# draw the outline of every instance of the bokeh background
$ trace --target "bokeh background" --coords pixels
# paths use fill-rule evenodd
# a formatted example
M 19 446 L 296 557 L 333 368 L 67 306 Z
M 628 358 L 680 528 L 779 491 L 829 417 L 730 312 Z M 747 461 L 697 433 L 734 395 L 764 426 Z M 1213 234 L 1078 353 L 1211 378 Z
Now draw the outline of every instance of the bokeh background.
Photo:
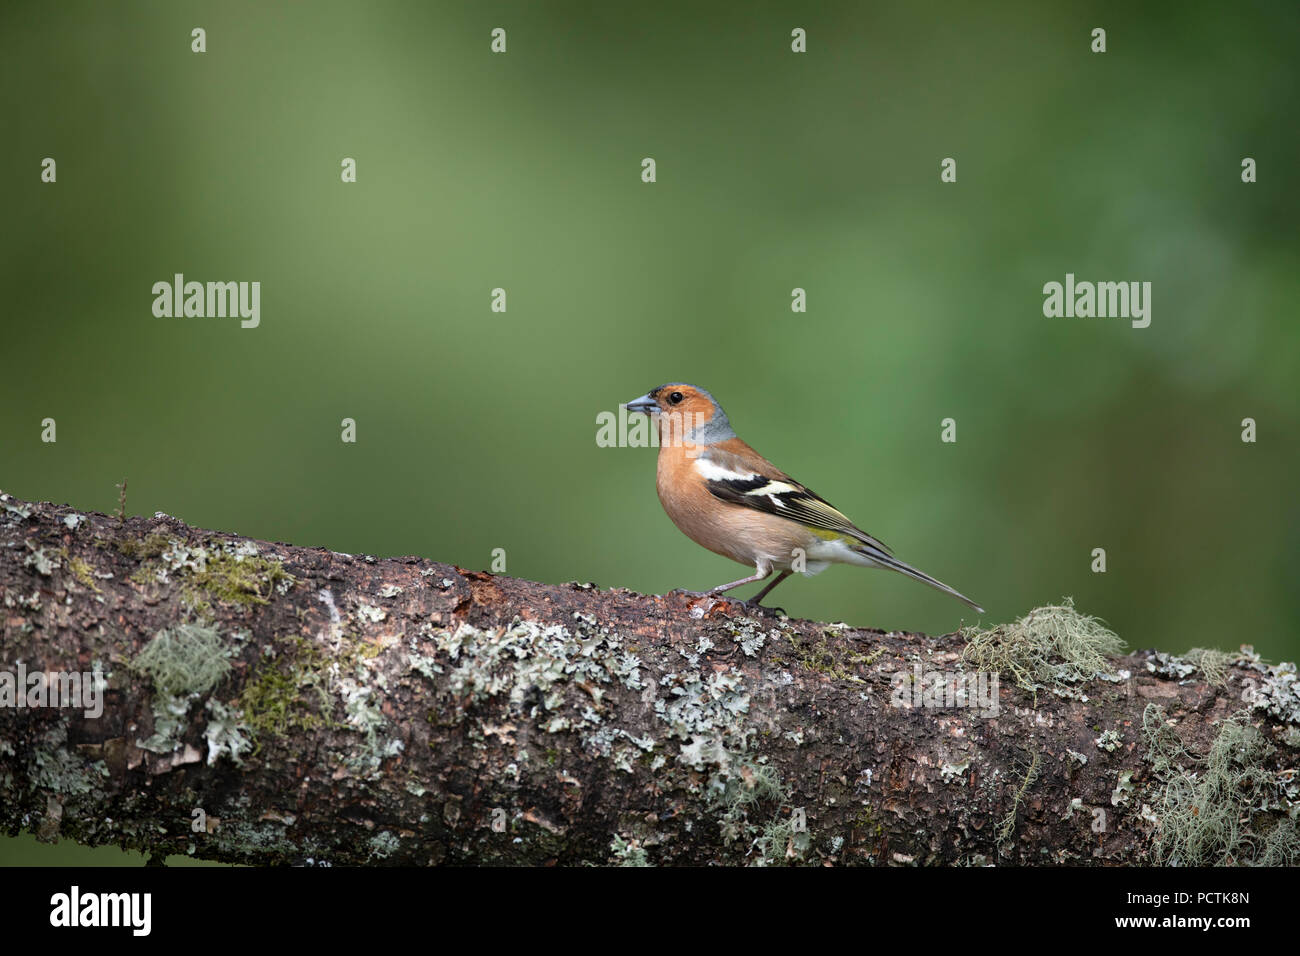
M 1297 497 L 1300 266 L 1297 105 L 1300 10 L 1291 2 L 1217 6 L 897 4 L 581 4 L 525 3 L 6 3 L 0 7 L 3 371 L 0 381 L 0 488 L 14 495 L 111 512 L 125 476 L 130 514 L 170 513 L 197 527 L 379 556 L 413 554 L 482 569 L 504 547 L 509 575 L 656 591 L 713 586 L 745 572 L 681 536 L 655 499 L 653 450 L 597 447 L 595 417 L 665 381 L 691 381 L 715 392 L 743 437 L 915 564 L 983 603 L 994 623 L 1069 595 L 1136 647 L 1254 646 L 1270 659 L 1300 657 L 1300 501 Z M 783 584 L 773 597 L 794 616 L 941 633 L 975 619 L 965 606 L 899 575 L 838 568 Z M 234 319 L 155 319 L 151 286 L 178 271 L 195 280 L 261 281 L 261 327 L 244 331 Z M 1152 326 L 1139 331 L 1120 319 L 1044 318 L 1042 285 L 1077 278 L 1152 282 Z M 0 840 L 0 861 L 65 862 L 68 848 L 38 847 Z M 507 29 L 507 54 L 489 52 L 492 28 Z M 1090 30 L 1106 28 L 1108 52 L 1090 53 Z M 791 314 L 792 288 L 807 289 L 808 313 Z M 340 182 L 342 158 L 357 159 L 358 183 Z M 957 159 L 958 182 L 940 183 L 942 158 Z M 790 52 L 792 28 L 807 30 L 808 53 Z M 1258 184 L 1240 182 L 1245 156 L 1258 161 Z M 342 418 L 357 420 L 357 444 L 340 442 Z M 45 156 L 57 159 L 57 184 L 39 181 Z M 57 444 L 39 440 L 44 417 L 57 419 Z M 494 287 L 507 289 L 508 312 L 489 311 Z M 190 52 L 193 27 L 207 30 L 207 53 Z M 1241 442 L 1242 418 L 1258 421 L 1258 442 Z M 641 182 L 642 158 L 657 160 L 657 183 Z M 957 443 L 939 441 L 945 417 L 957 420 Z M 1090 572 L 1095 547 L 1107 549 L 1107 573 Z

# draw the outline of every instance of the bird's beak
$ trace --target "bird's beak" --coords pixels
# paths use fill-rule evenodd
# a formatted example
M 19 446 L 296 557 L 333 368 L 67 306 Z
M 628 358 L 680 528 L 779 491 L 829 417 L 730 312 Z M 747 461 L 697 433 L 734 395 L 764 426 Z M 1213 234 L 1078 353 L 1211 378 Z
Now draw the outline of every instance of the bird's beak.
M 657 403 L 648 392 L 647 394 L 626 403 L 626 408 L 631 412 L 641 412 L 646 414 L 650 414 L 658 408 Z

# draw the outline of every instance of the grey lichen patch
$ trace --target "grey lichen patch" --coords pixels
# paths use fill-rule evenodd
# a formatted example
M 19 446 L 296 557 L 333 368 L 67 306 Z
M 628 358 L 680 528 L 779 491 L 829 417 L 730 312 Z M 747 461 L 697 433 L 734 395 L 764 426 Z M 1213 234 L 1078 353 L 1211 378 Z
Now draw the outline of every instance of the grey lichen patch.
M 40 612 L 43 606 L 39 588 L 34 590 L 30 596 L 26 596 L 19 592 L 16 598 L 6 589 L 4 593 L 4 606 L 10 608 L 18 607 L 25 608 L 34 612 Z
M 621 835 L 616 834 L 610 844 L 610 850 L 613 861 L 616 865 L 626 867 L 650 867 L 646 851 L 637 839 L 624 839 Z
M 991 629 L 963 628 L 960 632 L 967 642 L 962 659 L 980 670 L 991 670 L 1012 678 L 1023 690 L 1034 693 L 1040 688 L 1087 681 L 1110 671 L 1109 658 L 1123 653 L 1125 643 L 1099 620 L 1076 611 L 1071 598 L 1065 598 L 1061 605 L 1037 608 L 1011 624 L 999 625 Z
M 448 685 L 458 708 L 504 694 L 512 712 L 536 720 L 546 733 L 577 732 L 584 748 L 593 755 L 611 759 L 615 767 L 631 774 L 641 756 L 654 750 L 656 742 L 648 736 L 638 736 L 607 721 L 606 688 L 618 684 L 630 690 L 643 690 L 640 659 L 625 646 L 625 639 L 586 614 L 573 613 L 573 628 L 514 619 L 509 626 L 483 631 L 464 622 L 455 629 L 433 633 L 437 646 L 455 665 L 448 672 Z M 443 669 L 430 659 L 412 658 L 412 667 L 428 676 Z
M 779 638 L 784 632 L 780 629 L 767 627 L 765 623 L 754 618 L 742 617 L 730 621 L 726 629 L 734 643 L 738 645 L 745 657 L 755 657 L 767 642 Z M 795 633 L 789 629 L 784 633 Z
M 390 831 L 384 830 L 372 837 L 369 842 L 369 859 L 374 860 L 380 860 L 388 858 L 400 848 L 400 838 Z
M 260 865 L 296 862 L 305 849 L 287 837 L 287 827 L 282 822 L 262 822 L 256 823 L 235 819 L 228 820 L 223 816 L 221 824 L 211 835 L 221 854 L 227 857 L 244 860 L 257 860 Z
M 1151 673 L 1171 679 L 1180 680 L 1187 678 L 1197 670 L 1194 663 L 1176 655 L 1160 651 L 1152 652 L 1151 658 L 1146 661 L 1146 669 Z
M 153 733 L 145 740 L 136 739 L 136 746 L 154 753 L 163 754 L 171 753 L 181 746 L 181 737 L 185 730 L 189 708 L 198 695 L 165 695 L 155 695 L 152 703 L 153 725 Z
M 6 516 L 14 516 L 10 519 L 15 524 L 25 520 L 30 517 L 31 512 L 29 508 L 19 504 L 15 504 L 16 499 L 6 493 L 0 492 L 0 508 Z
M 639 766 L 657 774 L 664 789 L 681 787 L 694 794 L 707 789 L 726 836 L 754 841 L 763 837 L 765 820 L 751 824 L 745 810 L 752 802 L 780 792 L 767 784 L 775 777 L 748 753 L 753 727 L 749 726 L 750 696 L 737 669 L 703 658 L 708 649 L 693 644 L 677 648 L 683 659 L 676 669 L 647 682 L 633 642 L 587 615 L 574 612 L 571 626 L 514 619 L 508 625 L 481 629 L 467 622 L 427 633 L 437 647 L 437 658 L 408 654 L 408 668 L 434 680 L 450 700 L 449 718 L 466 708 L 490 700 L 503 701 L 512 715 L 533 721 L 544 733 L 576 733 L 585 753 L 610 761 L 614 768 L 632 774 Z M 610 696 L 620 688 L 634 691 L 652 707 L 663 737 L 618 727 L 609 708 Z M 712 635 L 715 646 L 728 637 L 758 653 L 761 633 L 742 624 L 732 633 L 721 627 Z M 633 857 L 642 834 L 619 832 Z
M 636 690 L 641 690 L 644 686 L 641 681 L 640 669 L 642 665 L 640 658 L 634 653 L 628 651 L 619 653 L 610 661 L 609 669 L 612 676 L 629 689 Z
M 638 737 L 624 729 L 602 722 L 600 726 L 582 733 L 581 739 L 584 746 L 591 753 L 611 760 L 616 769 L 630 774 L 634 773 L 636 764 L 643 753 L 650 753 L 656 748 L 656 742 L 650 737 Z M 602 718 L 593 711 L 584 708 L 584 715 L 590 720 L 601 722 Z
M 749 736 L 755 732 L 745 719 L 749 709 L 750 695 L 743 688 L 740 671 L 729 667 L 726 671 L 692 670 L 665 674 L 659 683 L 666 696 L 657 698 L 654 706 L 656 716 L 668 726 L 668 736 L 682 741 L 678 761 L 699 771 L 711 765 L 729 771 L 732 756 L 747 751 Z
M 208 746 L 207 766 L 213 766 L 221 756 L 226 755 L 237 765 L 243 765 L 243 754 L 252 750 L 251 730 L 243 721 L 241 712 L 235 707 L 229 706 L 217 700 L 209 700 L 206 706 L 209 716 L 205 735 Z
M 46 790 L 70 796 L 78 796 L 90 793 L 111 774 L 102 760 L 89 762 L 74 750 L 67 746 L 67 727 L 61 724 L 43 734 L 33 749 L 27 775 L 31 791 Z
M 380 658 L 382 646 L 364 641 L 356 641 L 330 662 L 329 686 L 344 710 L 342 722 L 333 725 L 329 705 L 322 710 L 332 725 L 360 736 L 362 742 L 334 755 L 351 774 L 370 779 L 377 779 L 383 762 L 402 752 L 406 745 L 382 710 L 382 700 L 390 684 Z
M 1300 724 L 1300 682 L 1297 678 L 1296 664 L 1290 662 L 1271 665 L 1265 664 L 1250 646 L 1242 646 L 1240 655 L 1232 662 L 1255 672 L 1258 676 L 1250 676 L 1243 679 L 1243 698 L 1253 709 L 1262 710 L 1275 719 L 1288 724 Z
M 1118 772 L 1116 785 L 1111 795 L 1111 805 L 1120 806 L 1128 804 L 1131 795 L 1136 789 L 1132 782 L 1134 770 L 1123 770 Z
M 1108 753 L 1114 753 L 1123 743 L 1123 736 L 1115 730 L 1111 729 L 1105 731 L 1097 738 L 1094 741 L 1095 747 Z
M 150 678 L 157 692 L 172 696 L 208 693 L 222 681 L 229 671 L 228 650 L 215 627 L 210 624 L 190 622 L 159 631 L 131 662 L 131 669 Z
M 970 765 L 970 759 L 968 758 L 959 763 L 943 763 L 940 768 L 941 779 L 946 785 L 955 782 L 965 785 L 967 773 Z
M 344 765 L 353 773 L 368 776 L 376 775 L 383 761 L 401 752 L 404 747 L 403 741 L 395 736 L 384 740 L 383 733 L 389 725 L 379 706 L 379 688 L 366 670 L 365 665 L 359 663 L 354 677 L 340 678 L 339 685 L 344 709 L 346 726 L 360 735 L 364 745 L 350 750 L 344 757 Z
M 1152 653 L 1145 666 L 1149 672 L 1172 679 L 1184 681 L 1199 670 L 1207 682 L 1213 686 L 1226 686 L 1229 671 L 1227 667 L 1235 661 L 1234 656 L 1220 650 L 1200 648 L 1193 648 L 1181 657 L 1176 655 L 1158 651 Z
M 387 611 L 381 608 L 367 604 L 364 602 L 359 602 L 356 612 L 357 619 L 363 624 L 375 624 L 380 623 L 387 618 Z
M 40 576 L 49 577 L 59 566 L 59 559 L 57 554 L 53 554 L 43 547 L 37 548 L 29 540 L 26 545 L 31 551 L 24 560 L 24 566 L 33 568 Z
M 435 680 L 435 675 L 443 673 L 443 669 L 436 661 L 436 657 L 411 653 L 407 658 L 410 670 L 418 673 L 431 680 Z
M 751 739 L 757 732 L 750 720 L 750 696 L 739 670 L 714 664 L 703 667 L 691 656 L 687 656 L 689 667 L 662 675 L 657 682 L 661 695 L 654 701 L 655 715 L 667 726 L 667 738 L 678 742 L 678 755 L 668 771 L 708 772 L 706 791 L 710 806 L 719 813 L 718 824 L 725 844 L 748 841 L 753 861 L 759 865 L 782 865 L 800 860 L 811 847 L 811 838 L 790 806 L 791 797 L 775 768 L 750 752 Z M 680 778 L 689 791 L 698 786 L 688 777 Z M 760 806 L 764 811 L 758 820 L 753 819 Z M 660 755 L 656 755 L 652 770 L 659 766 Z
M 229 649 L 224 645 L 216 628 L 209 624 L 185 623 L 158 632 L 129 665 L 132 670 L 146 676 L 152 681 L 155 691 L 153 700 L 154 732 L 148 739 L 137 742 L 137 746 L 155 753 L 170 753 L 180 746 L 180 737 L 185 728 L 185 720 L 191 703 L 215 688 L 229 672 Z
M 1158 863 L 1182 866 L 1215 865 L 1290 865 L 1300 858 L 1300 838 L 1295 817 L 1300 806 L 1288 791 L 1292 771 L 1271 772 L 1265 762 L 1275 750 L 1249 721 L 1249 711 L 1241 711 L 1220 722 L 1219 731 L 1204 758 L 1189 753 L 1176 734 L 1172 737 L 1162 731 L 1147 735 L 1152 747 L 1153 766 L 1163 781 L 1150 814 L 1159 821 L 1153 856 Z M 1144 724 L 1163 728 L 1168 725 L 1163 710 L 1156 707 Z
M 1053 696 L 1063 699 L 1070 699 L 1077 700 L 1084 703 L 1088 702 L 1090 698 L 1080 687 L 1067 685 L 1065 686 L 1053 686 L 1051 689 Z
M 513 711 L 540 720 L 548 732 L 595 727 L 603 723 L 601 686 L 619 683 L 630 689 L 641 689 L 639 658 L 625 649 L 624 638 L 589 617 L 575 611 L 573 629 L 559 624 L 541 624 L 515 617 L 509 626 L 482 630 L 462 621 L 457 628 L 433 632 L 437 647 L 454 664 L 447 676 L 449 689 L 460 707 L 504 695 Z

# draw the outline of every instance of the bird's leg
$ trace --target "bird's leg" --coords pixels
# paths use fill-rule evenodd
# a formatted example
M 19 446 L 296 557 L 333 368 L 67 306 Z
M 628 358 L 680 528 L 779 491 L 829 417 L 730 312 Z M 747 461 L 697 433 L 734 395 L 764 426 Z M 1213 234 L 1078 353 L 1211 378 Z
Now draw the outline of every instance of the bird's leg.
M 757 593 L 748 603 L 758 605 L 765 596 L 792 573 L 792 570 L 786 570 L 781 572 L 778 576 Z
M 756 566 L 756 574 L 733 582 L 712 588 L 708 593 L 710 595 L 718 595 L 740 586 L 762 580 L 771 575 L 771 568 L 760 564 Z
M 716 596 L 740 586 L 762 580 L 771 574 L 771 569 L 762 565 L 756 565 L 756 574 L 733 582 L 715 587 L 707 591 L 701 592 L 690 591 L 685 589 L 675 589 L 675 593 L 679 593 L 695 597 Z

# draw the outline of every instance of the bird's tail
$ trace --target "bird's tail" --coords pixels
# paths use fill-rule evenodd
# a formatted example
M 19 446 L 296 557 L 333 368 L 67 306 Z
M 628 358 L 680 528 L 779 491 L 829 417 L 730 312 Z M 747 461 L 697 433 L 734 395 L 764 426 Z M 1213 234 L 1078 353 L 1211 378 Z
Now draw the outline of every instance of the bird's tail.
M 973 601 L 953 588 L 886 553 L 874 548 L 866 547 L 859 547 L 853 549 L 880 566 L 894 570 L 959 599 L 980 613 L 984 613 L 984 609 Z

